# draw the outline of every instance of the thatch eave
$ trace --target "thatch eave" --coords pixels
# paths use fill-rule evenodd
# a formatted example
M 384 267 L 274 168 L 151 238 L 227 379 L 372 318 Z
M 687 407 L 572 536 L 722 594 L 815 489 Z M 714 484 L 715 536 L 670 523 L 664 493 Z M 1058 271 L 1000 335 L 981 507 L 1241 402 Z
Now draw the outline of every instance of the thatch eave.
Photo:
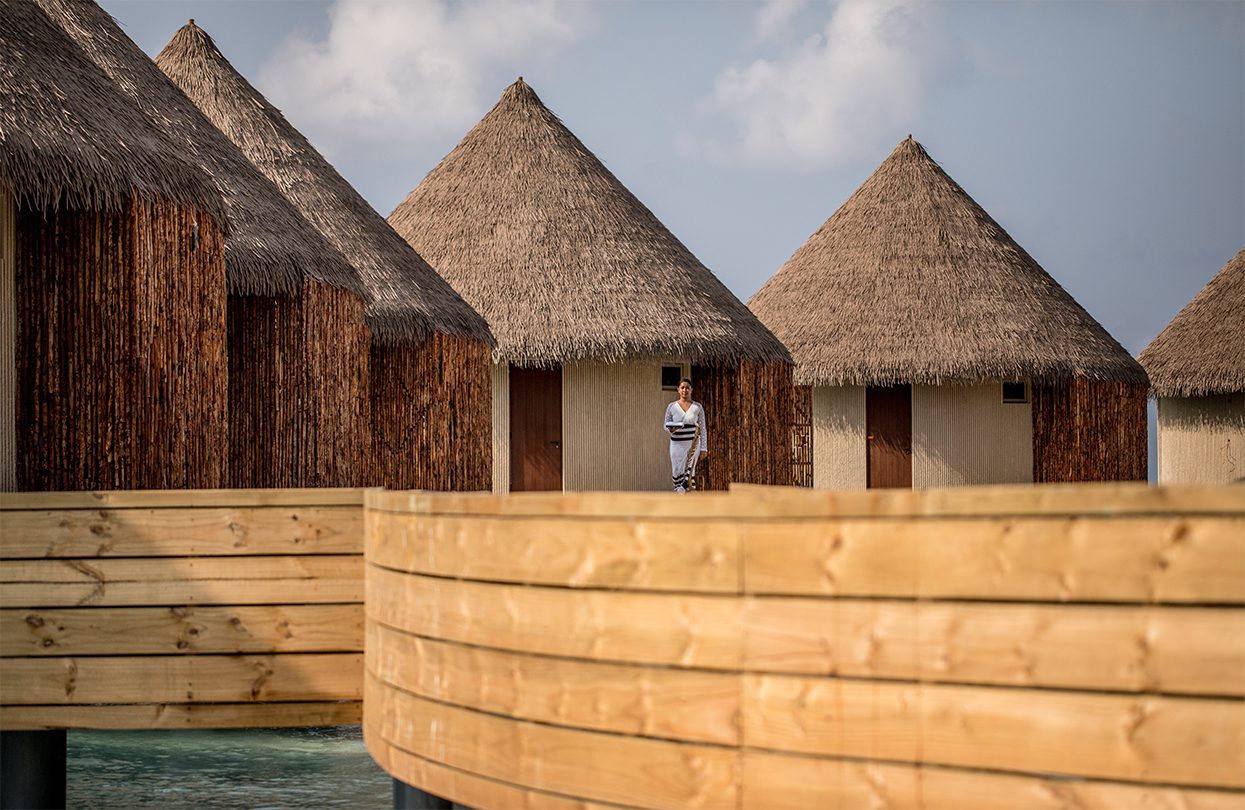
M 1164 397 L 1197 397 L 1245 393 L 1245 248 L 1237 252 L 1141 353 L 1138 358 L 1149 374 L 1154 395 Z

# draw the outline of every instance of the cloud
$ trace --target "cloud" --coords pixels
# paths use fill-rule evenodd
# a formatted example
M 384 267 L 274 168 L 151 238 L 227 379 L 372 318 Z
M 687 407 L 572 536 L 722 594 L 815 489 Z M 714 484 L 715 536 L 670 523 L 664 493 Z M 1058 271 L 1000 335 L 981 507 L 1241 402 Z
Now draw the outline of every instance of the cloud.
M 795 16 L 809 5 L 809 0 L 766 0 L 756 15 L 756 35 L 759 40 L 767 40 L 786 32 Z
M 680 145 L 687 151 L 719 160 L 804 169 L 829 167 L 858 154 L 861 148 L 876 154 L 878 139 L 901 139 L 918 114 L 936 76 L 953 60 L 934 5 L 910 0 L 845 0 L 832 8 L 824 28 L 798 42 L 791 43 L 775 58 L 757 58 L 745 65 L 729 65 L 719 73 L 711 93 L 698 107 L 707 120 L 726 123 L 727 137 L 684 135 Z M 756 19 L 757 37 L 767 36 L 791 21 L 792 10 L 772 1 L 761 9 Z
M 496 74 L 508 70 L 503 81 L 510 81 L 528 64 L 545 61 L 557 48 L 580 37 L 586 16 L 582 4 L 564 4 L 551 0 L 475 0 L 461 3 L 448 0 L 337 0 L 331 8 L 329 30 L 323 40 L 296 34 L 287 39 L 261 69 L 258 81 L 268 96 L 302 127 L 331 143 L 341 140 L 399 143 L 465 132 L 501 91 Z

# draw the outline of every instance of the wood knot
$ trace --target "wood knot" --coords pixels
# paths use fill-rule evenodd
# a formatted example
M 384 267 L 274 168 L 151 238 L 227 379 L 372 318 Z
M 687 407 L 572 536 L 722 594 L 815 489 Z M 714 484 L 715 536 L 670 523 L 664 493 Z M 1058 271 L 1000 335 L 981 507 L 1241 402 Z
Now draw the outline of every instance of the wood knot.
M 36 614 L 28 614 L 25 618 L 25 622 L 31 627 L 36 628 L 44 626 L 45 620 L 40 616 Z

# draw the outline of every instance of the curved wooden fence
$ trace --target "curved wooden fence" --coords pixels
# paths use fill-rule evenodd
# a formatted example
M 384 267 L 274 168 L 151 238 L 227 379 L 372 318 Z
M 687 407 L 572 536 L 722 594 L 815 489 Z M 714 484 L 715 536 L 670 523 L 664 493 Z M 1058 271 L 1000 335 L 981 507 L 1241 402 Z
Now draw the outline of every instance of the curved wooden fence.
M 363 671 L 362 490 L 250 490 L 4 494 L 0 499 L 0 729 L 249 727 L 333 725 L 359 722 Z
M 1130 484 L 878 493 L 834 493 L 753 487 L 693 496 L 615 494 L 481 495 L 367 492 L 367 628 L 364 727 L 368 751 L 396 778 L 470 807 L 818 808 L 1240 808 L 1245 802 L 1245 487 L 1177 491 Z

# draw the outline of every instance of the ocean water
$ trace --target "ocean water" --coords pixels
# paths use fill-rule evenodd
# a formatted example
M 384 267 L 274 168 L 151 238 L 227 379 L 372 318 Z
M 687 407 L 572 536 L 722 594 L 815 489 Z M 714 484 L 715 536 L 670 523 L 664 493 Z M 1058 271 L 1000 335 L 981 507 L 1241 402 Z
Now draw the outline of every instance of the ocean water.
M 360 727 L 309 728 L 305 729 L 164 731 L 69 731 L 67 741 L 67 804 L 69 808 L 127 809 L 132 808 L 251 808 L 258 810 L 285 808 L 393 808 L 392 780 L 366 755 Z

